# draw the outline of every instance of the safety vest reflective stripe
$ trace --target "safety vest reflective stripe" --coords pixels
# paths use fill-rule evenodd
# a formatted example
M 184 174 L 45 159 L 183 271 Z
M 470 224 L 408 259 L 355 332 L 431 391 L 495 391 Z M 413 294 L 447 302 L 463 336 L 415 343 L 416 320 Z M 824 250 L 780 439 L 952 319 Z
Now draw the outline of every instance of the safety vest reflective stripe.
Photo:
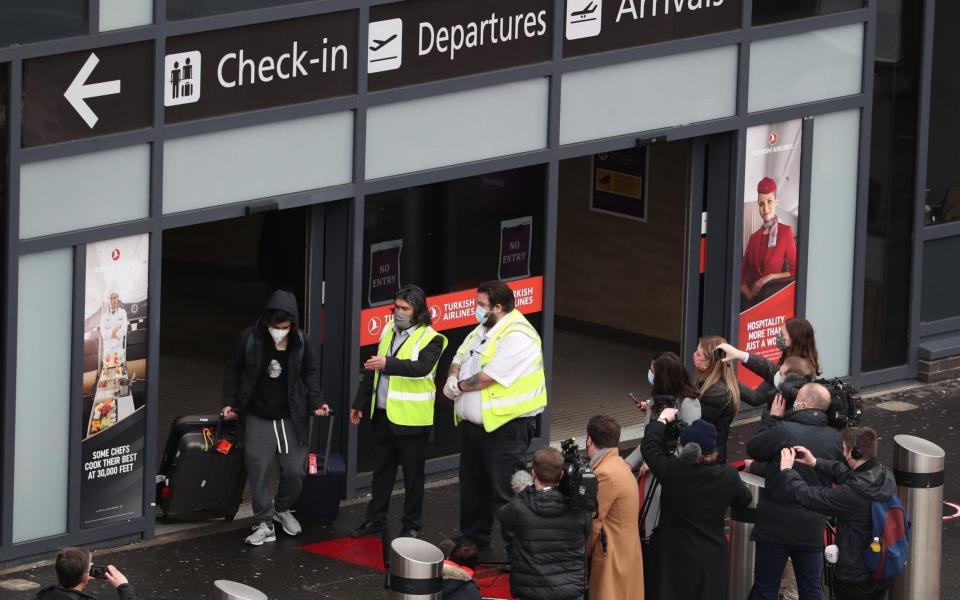
M 536 398 L 541 394 L 545 392 L 545 387 L 541 386 L 530 392 L 509 398 L 504 398 L 484 400 L 482 404 L 482 408 L 487 409 L 515 406 Z
M 390 390 L 388 394 L 388 400 L 394 400 L 418 402 L 432 402 L 435 398 L 436 394 L 435 390 L 421 393 L 413 392 L 404 392 L 396 390 Z
M 395 375 L 389 377 L 387 391 L 386 408 L 388 418 L 393 424 L 409 426 L 429 426 L 433 424 L 434 409 L 433 405 L 436 395 L 435 375 L 436 371 L 436 363 L 429 374 L 421 377 L 403 377 Z M 434 338 L 440 336 L 444 350 L 447 345 L 447 339 L 428 326 L 419 326 L 410 333 L 408 338 L 395 355 L 396 359 L 413 361 L 418 360 L 421 349 L 430 343 Z M 386 327 L 382 334 L 377 354 L 385 356 L 389 355 L 394 337 L 395 327 Z M 371 401 L 371 415 L 376 409 L 376 399 L 380 373 L 374 374 L 373 391 Z

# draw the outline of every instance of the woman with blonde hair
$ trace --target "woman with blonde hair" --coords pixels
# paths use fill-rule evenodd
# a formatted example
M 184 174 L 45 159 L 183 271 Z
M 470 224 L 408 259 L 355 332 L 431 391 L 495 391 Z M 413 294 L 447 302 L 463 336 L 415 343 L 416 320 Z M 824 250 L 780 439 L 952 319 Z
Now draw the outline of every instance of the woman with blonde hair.
M 722 360 L 723 356 L 717 351 L 719 346 L 726 343 L 725 339 L 719 336 L 705 336 L 699 340 L 697 349 L 693 356 L 693 361 L 697 369 L 696 386 L 700 394 L 700 402 L 703 419 L 714 425 L 717 430 L 717 464 L 725 464 L 727 457 L 727 440 L 731 424 L 739 409 L 740 395 L 738 383 L 731 364 Z

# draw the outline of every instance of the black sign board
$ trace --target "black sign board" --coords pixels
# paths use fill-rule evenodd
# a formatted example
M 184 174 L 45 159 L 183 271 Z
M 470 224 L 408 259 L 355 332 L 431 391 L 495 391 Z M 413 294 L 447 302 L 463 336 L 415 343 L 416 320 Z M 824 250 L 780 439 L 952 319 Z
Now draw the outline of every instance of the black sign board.
M 356 91 L 357 10 L 340 12 L 176 37 L 167 41 L 164 69 L 164 101 L 166 122 L 173 122 L 323 99 L 352 94 Z
M 26 147 L 61 142 L 152 126 L 153 86 L 153 42 L 141 42 L 132 44 L 102 48 L 26 60 L 23 67 L 22 145 Z
M 574 56 L 613 50 L 737 29 L 741 26 L 742 12 L 742 0 L 566 0 L 566 6 L 563 56 Z
M 549 0 L 486 0 L 482 2 L 456 2 L 449 0 L 411 0 L 370 7 L 368 58 L 368 88 L 373 91 L 484 72 L 551 60 L 552 46 L 553 1 Z

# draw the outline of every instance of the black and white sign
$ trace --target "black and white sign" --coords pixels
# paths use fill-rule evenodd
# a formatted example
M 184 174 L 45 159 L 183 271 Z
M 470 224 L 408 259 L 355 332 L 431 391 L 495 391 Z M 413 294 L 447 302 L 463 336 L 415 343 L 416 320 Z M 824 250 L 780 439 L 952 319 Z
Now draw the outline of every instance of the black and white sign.
M 479 73 L 549 60 L 551 56 L 552 1 L 548 0 L 486 0 L 482 2 L 453 2 L 449 0 L 409 0 L 370 7 L 368 58 L 368 87 L 372 91 Z
M 149 42 L 131 44 L 25 60 L 23 71 L 23 147 L 61 142 L 152 126 L 153 66 L 153 45 Z
M 164 66 L 164 101 L 166 122 L 174 122 L 354 94 L 356 89 L 357 11 L 340 12 L 177 37 L 168 40 Z
M 742 12 L 742 0 L 567 0 L 563 50 L 564 56 L 573 56 L 619 49 L 737 29 L 741 26 Z

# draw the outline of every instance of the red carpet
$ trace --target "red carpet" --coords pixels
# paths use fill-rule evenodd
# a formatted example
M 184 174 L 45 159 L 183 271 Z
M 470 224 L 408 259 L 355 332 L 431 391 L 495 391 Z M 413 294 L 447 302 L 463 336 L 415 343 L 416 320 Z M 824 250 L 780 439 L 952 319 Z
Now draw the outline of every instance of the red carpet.
M 299 548 L 304 551 L 352 564 L 364 567 L 380 572 L 384 572 L 382 557 L 382 543 L 380 538 L 374 537 L 357 538 L 346 537 L 305 545 Z M 487 567 L 480 565 L 477 569 L 474 578 L 480 588 L 481 593 L 484 598 L 508 600 L 512 598 L 509 592 L 509 576 L 505 573 L 501 573 L 497 567 Z

